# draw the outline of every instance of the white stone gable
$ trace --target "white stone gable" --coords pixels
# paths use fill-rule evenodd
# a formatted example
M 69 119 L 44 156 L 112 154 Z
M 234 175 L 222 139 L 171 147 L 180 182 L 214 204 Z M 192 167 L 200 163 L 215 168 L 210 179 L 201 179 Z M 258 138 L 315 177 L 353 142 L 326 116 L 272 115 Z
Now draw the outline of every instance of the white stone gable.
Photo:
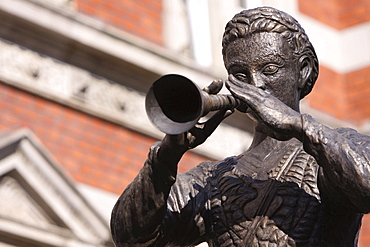
M 23 129 L 10 134 L 0 136 L 0 229 L 1 241 L 7 244 L 20 244 L 24 246 L 107 246 L 111 246 L 109 227 L 87 202 L 77 190 L 74 183 L 66 176 L 47 151 L 30 131 Z

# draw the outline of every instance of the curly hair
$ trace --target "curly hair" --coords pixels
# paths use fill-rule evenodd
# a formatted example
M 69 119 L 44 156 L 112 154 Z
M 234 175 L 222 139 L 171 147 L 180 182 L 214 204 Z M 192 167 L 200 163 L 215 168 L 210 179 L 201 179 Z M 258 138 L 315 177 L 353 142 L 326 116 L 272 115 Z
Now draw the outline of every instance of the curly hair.
M 313 68 L 308 80 L 301 92 L 300 98 L 303 98 L 310 93 L 315 83 L 318 76 L 318 60 L 315 51 L 304 30 L 297 21 L 291 16 L 284 12 L 271 7 L 260 7 L 255 9 L 245 10 L 235 15 L 232 20 L 227 23 L 223 37 L 222 44 L 222 53 L 225 58 L 226 49 L 230 43 L 240 38 L 246 38 L 254 33 L 263 32 L 273 32 L 281 34 L 287 41 L 293 52 L 293 56 L 297 58 L 304 56 L 311 58 L 313 62 Z

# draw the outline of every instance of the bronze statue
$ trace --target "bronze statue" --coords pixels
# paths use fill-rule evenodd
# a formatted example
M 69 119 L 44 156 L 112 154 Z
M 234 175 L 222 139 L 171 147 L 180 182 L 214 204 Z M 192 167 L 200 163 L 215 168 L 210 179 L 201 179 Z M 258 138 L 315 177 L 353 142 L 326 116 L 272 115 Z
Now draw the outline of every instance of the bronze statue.
M 370 211 L 370 138 L 348 128 L 332 129 L 318 122 L 310 116 L 300 113 L 299 101 L 311 91 L 318 74 L 318 62 L 315 52 L 304 31 L 297 21 L 287 14 L 269 6 L 240 12 L 227 24 L 223 39 L 223 54 L 225 66 L 229 75 L 226 85 L 233 96 L 246 107 L 239 107 L 255 120 L 256 124 L 253 142 L 250 148 L 240 155 L 216 162 L 204 162 L 184 174 L 177 174 L 177 164 L 186 151 L 203 143 L 223 119 L 230 114 L 230 110 L 221 110 L 206 122 L 180 134 L 167 134 L 163 140 L 152 146 L 144 166 L 138 175 L 122 194 L 112 212 L 111 226 L 113 238 L 117 246 L 192 246 L 205 241 L 212 246 L 356 246 L 362 216 Z M 211 94 L 218 93 L 220 86 L 218 81 L 205 90 Z

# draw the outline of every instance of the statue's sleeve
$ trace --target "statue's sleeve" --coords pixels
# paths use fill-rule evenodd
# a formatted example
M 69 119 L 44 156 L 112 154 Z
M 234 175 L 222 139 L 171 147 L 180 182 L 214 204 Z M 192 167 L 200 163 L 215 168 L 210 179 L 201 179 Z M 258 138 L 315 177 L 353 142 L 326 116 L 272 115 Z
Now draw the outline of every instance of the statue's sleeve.
M 319 185 L 324 192 L 326 197 L 336 205 L 357 213 L 370 213 L 370 137 L 359 133 L 353 129 L 347 128 L 332 129 L 318 122 L 309 115 L 302 114 L 303 130 L 303 142 L 305 151 L 313 156 L 322 168 L 319 175 Z
M 171 244 L 184 246 L 196 244 L 202 242 L 205 233 L 206 195 L 204 191 L 203 179 L 204 172 L 200 166 L 194 168 L 185 174 L 178 174 L 175 180 L 173 174 L 160 164 L 157 159 L 159 144 L 157 143 L 152 146 L 147 159 L 143 167 L 132 183 L 127 187 L 118 200 L 112 212 L 111 225 L 112 237 L 117 247 L 124 246 L 164 246 Z

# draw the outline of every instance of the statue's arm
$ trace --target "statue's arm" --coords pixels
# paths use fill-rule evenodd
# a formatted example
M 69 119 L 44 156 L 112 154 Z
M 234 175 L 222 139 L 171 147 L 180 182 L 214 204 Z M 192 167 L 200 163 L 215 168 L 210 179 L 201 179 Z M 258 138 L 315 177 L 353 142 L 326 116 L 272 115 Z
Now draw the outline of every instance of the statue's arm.
M 158 151 L 160 147 L 158 142 L 151 147 L 148 157 L 143 167 L 132 183 L 131 182 L 119 198 L 112 212 L 111 221 L 111 229 L 113 239 L 117 246 L 146 245 L 150 245 L 156 241 L 159 236 L 160 227 L 167 209 L 166 202 L 171 186 L 175 181 L 174 174 L 171 174 L 170 170 L 160 166 L 157 161 Z
M 158 142 L 152 146 L 147 159 L 143 167 L 132 183 L 127 187 L 118 200 L 112 212 L 111 225 L 112 236 L 117 246 L 165 246 L 169 243 L 180 243 L 188 245 L 202 241 L 201 237 L 206 233 L 199 229 L 204 229 L 204 223 L 202 219 L 198 217 L 202 212 L 204 208 L 204 198 L 202 182 L 202 172 L 194 171 L 201 168 L 194 168 L 192 172 L 176 175 L 178 161 L 181 157 L 183 152 L 178 149 L 174 149 L 169 150 L 165 142 Z M 171 151 L 171 156 L 167 153 Z
M 319 182 L 326 192 L 327 196 L 335 203 L 358 213 L 366 213 L 370 212 L 370 137 L 359 133 L 352 129 L 332 129 L 318 122 L 309 115 L 302 114 L 302 126 L 303 128 L 301 140 L 303 142 L 305 150 L 312 155 L 323 169 Z
M 336 203 L 356 212 L 370 212 L 370 137 L 357 133 L 351 136 L 341 133 L 326 126 L 318 122 L 308 115 L 303 114 L 286 105 L 277 98 L 267 91 L 250 84 L 243 83 L 237 79 L 231 74 L 225 84 L 232 94 L 243 102 L 251 109 L 259 123 L 256 128 L 256 130 L 272 137 L 283 141 L 288 139 L 294 137 L 301 141 L 304 145 L 305 151 L 313 156 L 322 168 L 324 174 L 320 176 L 319 183 L 324 185 L 328 196 Z
M 202 185 L 204 173 L 197 171 L 200 167 L 195 168 L 183 175 L 176 176 L 178 163 L 185 152 L 203 143 L 224 119 L 233 112 L 225 109 L 216 113 L 205 122 L 196 124 L 193 128 L 186 132 L 176 135 L 166 135 L 162 141 L 153 145 L 144 166 L 134 180 L 121 195 L 112 212 L 111 225 L 112 236 L 117 246 L 165 246 L 169 243 L 184 246 L 192 245 L 201 241 L 205 233 L 204 221 L 205 201 L 205 191 Z M 220 83 L 216 81 L 209 86 L 207 91 L 211 94 L 217 93 L 221 87 L 216 86 Z

